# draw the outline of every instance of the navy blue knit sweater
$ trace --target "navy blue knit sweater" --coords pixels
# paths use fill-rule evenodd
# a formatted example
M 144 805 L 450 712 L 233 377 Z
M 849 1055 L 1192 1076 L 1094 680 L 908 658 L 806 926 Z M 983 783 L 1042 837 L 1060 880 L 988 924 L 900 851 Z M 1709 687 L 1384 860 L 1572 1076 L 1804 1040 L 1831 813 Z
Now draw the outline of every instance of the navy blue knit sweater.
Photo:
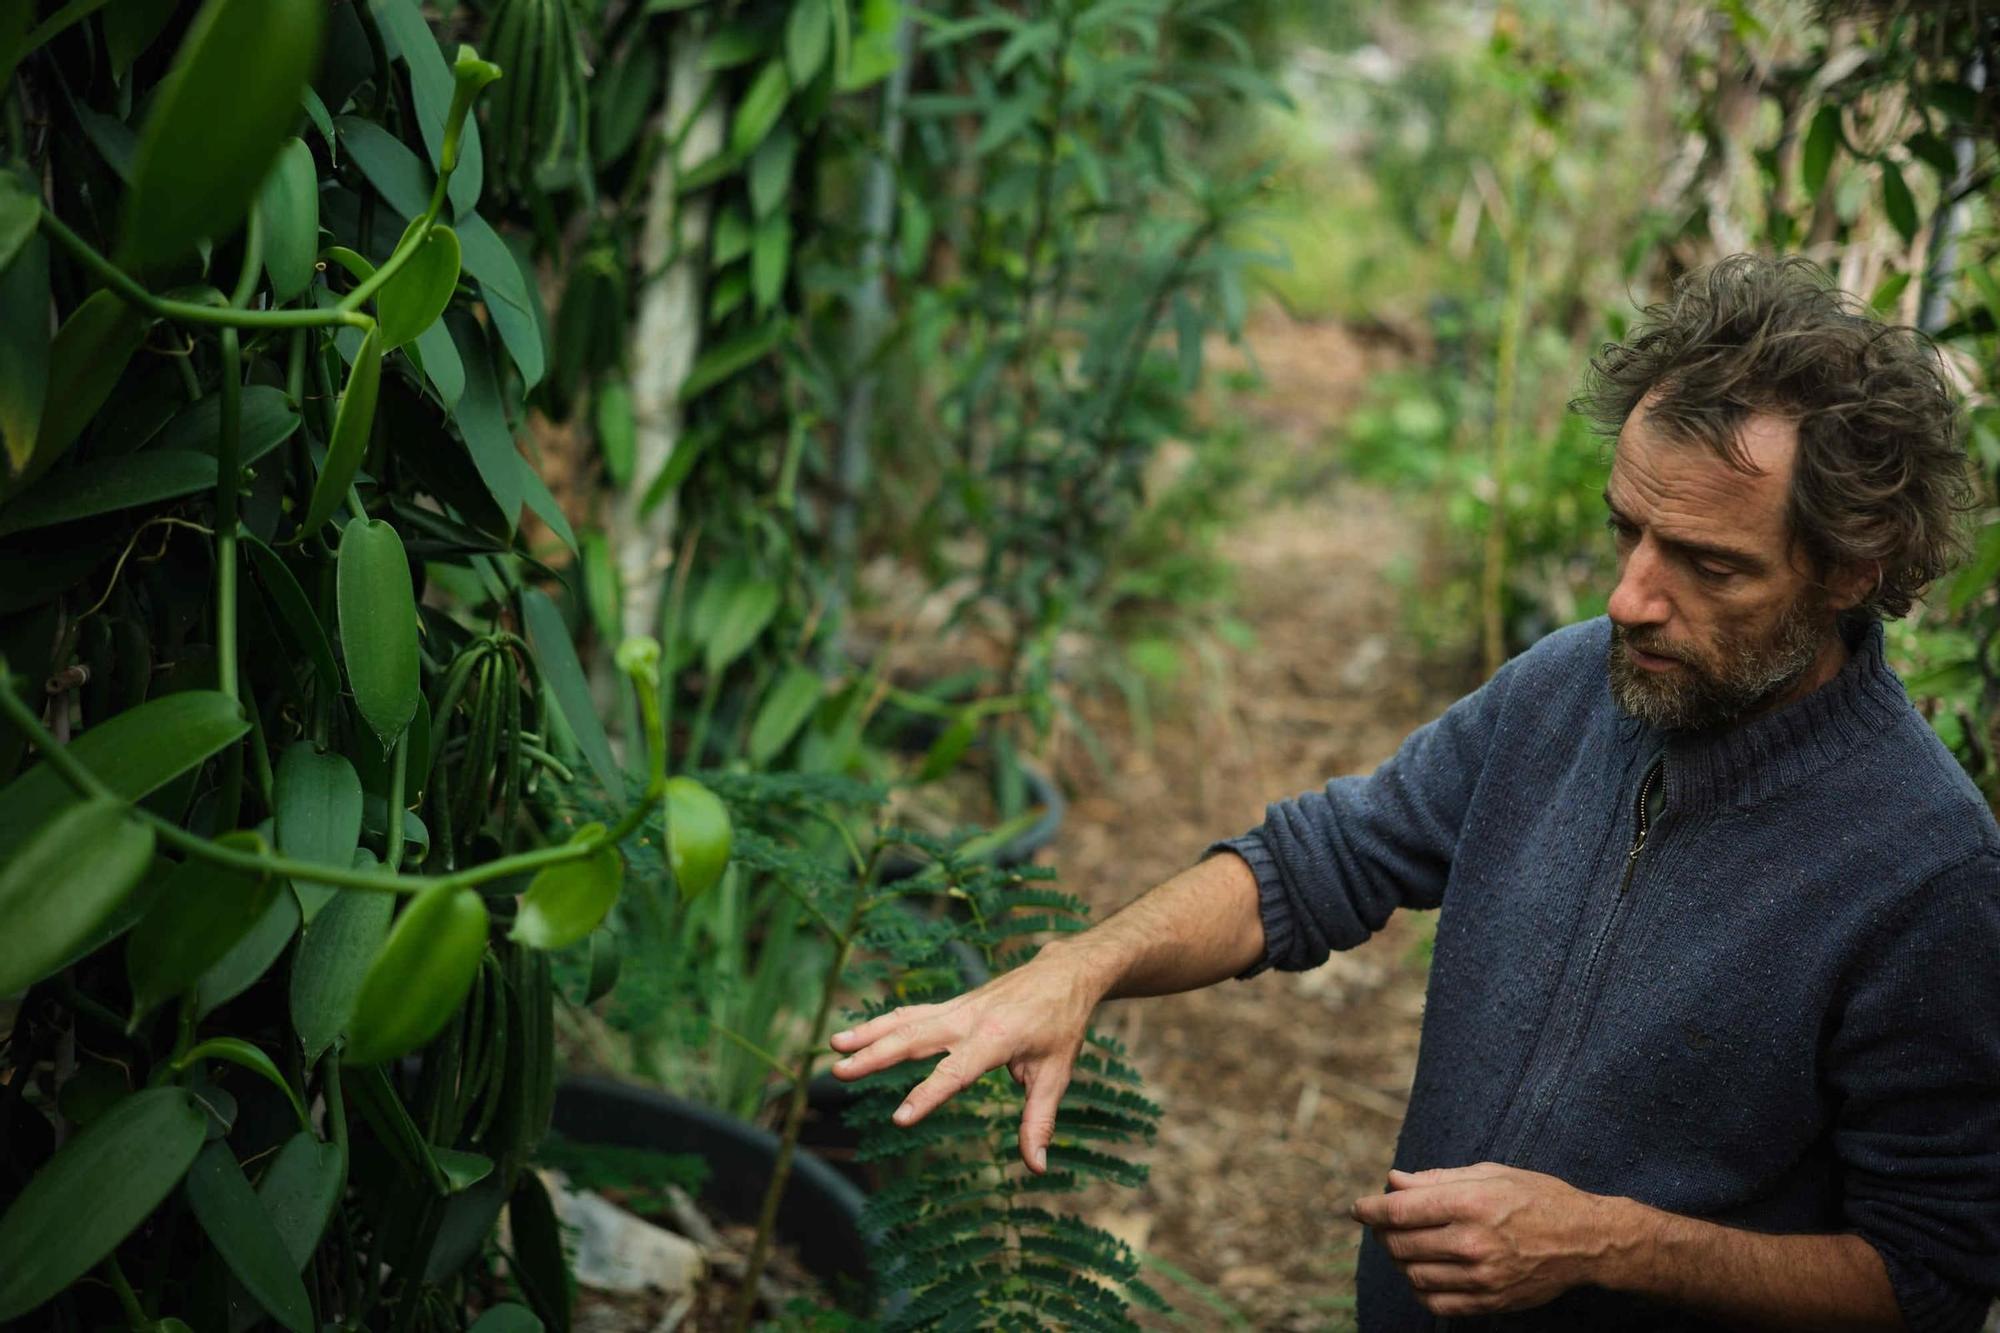
M 1412 737 L 1375 772 L 1270 804 L 1261 826 L 1205 850 L 1240 853 L 1258 877 L 1267 956 L 1239 975 L 1311 968 L 1370 937 L 1397 907 L 1441 908 L 1415 1083 L 1394 1163 L 1406 1171 L 1498 1161 L 1689 1216 L 1768 1233 L 1855 1231 L 1880 1250 L 1910 1329 L 1975 1330 L 2000 1282 L 2000 830 L 1978 792 L 1910 704 L 1872 625 L 1837 678 L 1800 701 L 1722 733 L 1664 735 L 1618 711 L 1606 685 L 1609 624 L 1602 618 L 1553 633 Z M 1689 1315 L 1587 1286 L 1532 1312 L 1448 1323 L 1454 1331 L 1709 1328 Z M 1437 1330 L 1371 1231 L 1364 1239 L 1357 1278 L 1364 1333 Z M 1663 758 L 1660 812 L 1635 859 L 1642 776 Z

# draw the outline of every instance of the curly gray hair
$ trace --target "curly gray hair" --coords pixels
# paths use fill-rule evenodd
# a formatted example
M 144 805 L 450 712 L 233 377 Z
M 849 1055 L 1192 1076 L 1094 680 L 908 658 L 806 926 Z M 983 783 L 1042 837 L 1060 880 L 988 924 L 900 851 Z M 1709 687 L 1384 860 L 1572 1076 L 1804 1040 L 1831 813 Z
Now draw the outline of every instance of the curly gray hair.
M 1738 431 L 1752 412 L 1775 413 L 1797 421 L 1799 442 L 1788 506 L 1790 531 L 1821 577 L 1834 567 L 1878 568 L 1875 590 L 1850 615 L 1896 619 L 1963 554 L 1960 515 L 1972 501 L 1959 407 L 1933 343 L 1916 329 L 1883 323 L 1808 260 L 1740 254 L 1683 276 L 1665 303 L 1650 306 L 1625 341 L 1605 344 L 1591 363 L 1582 392 L 1569 405 L 1614 439 L 1631 412 L 1645 400 L 1648 422 L 1679 438 L 1707 445 L 1733 467 L 1753 472 Z

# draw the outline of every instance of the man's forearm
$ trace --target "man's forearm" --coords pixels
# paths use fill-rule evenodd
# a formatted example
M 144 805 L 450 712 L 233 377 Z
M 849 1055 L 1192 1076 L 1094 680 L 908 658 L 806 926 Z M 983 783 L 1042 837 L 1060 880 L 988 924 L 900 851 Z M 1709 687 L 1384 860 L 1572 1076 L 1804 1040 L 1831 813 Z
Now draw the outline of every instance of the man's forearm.
M 1195 989 L 1233 977 L 1262 957 L 1265 944 L 1255 876 L 1246 862 L 1233 852 L 1220 852 L 1165 881 L 1084 932 L 1059 939 L 1047 947 L 1080 962 L 1105 999 L 1160 995 Z
M 1654 1297 L 1752 1328 L 1818 1330 L 1896 1330 L 1904 1327 L 1884 1263 L 1872 1244 L 1854 1234 L 1768 1234 L 1752 1232 L 1673 1214 L 1623 1198 L 1609 1199 L 1604 1234 L 1609 1245 L 1590 1278 L 1600 1286 Z

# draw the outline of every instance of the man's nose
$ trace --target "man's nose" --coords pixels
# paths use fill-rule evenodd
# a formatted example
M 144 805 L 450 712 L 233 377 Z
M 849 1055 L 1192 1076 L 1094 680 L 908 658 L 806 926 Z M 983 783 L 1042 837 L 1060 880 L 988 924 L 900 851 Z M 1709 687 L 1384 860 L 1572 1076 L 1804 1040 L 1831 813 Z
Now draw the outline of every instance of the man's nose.
M 1643 537 L 1622 563 L 1618 581 L 1607 603 L 1607 613 L 1613 622 L 1627 629 L 1647 628 L 1663 624 L 1670 618 L 1671 604 L 1665 593 L 1665 570 L 1657 549 Z

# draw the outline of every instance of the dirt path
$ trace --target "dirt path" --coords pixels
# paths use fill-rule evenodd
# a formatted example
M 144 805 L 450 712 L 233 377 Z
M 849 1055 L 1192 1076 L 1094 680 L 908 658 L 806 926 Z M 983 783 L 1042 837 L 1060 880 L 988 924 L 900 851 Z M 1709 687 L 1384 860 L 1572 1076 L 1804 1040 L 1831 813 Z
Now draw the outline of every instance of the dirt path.
M 1325 440 L 1378 357 L 1338 327 L 1296 325 L 1274 312 L 1255 321 L 1250 338 L 1267 383 L 1234 394 L 1230 407 L 1256 420 L 1254 469 L 1281 482 L 1225 544 L 1243 595 L 1238 614 L 1256 630 L 1256 648 L 1229 653 L 1224 681 L 1156 710 L 1150 751 L 1135 742 L 1123 709 L 1109 699 L 1084 711 L 1110 751 L 1111 781 L 1075 745 L 1057 753 L 1058 768 L 1074 798 L 1058 842 L 1043 855 L 1101 917 L 1191 863 L 1207 842 L 1260 823 L 1266 802 L 1317 787 L 1334 775 L 1369 771 L 1467 684 L 1436 680 L 1404 632 L 1391 567 L 1417 558 L 1421 525 L 1386 496 L 1342 479 Z M 1098 1021 L 1127 1042 L 1166 1115 L 1143 1191 L 1098 1191 L 1080 1201 L 1085 1215 L 1217 1292 L 1255 1329 L 1335 1329 L 1348 1326 L 1358 1228 L 1346 1215 L 1352 1198 L 1380 1187 L 1414 1069 L 1425 974 L 1419 951 L 1425 923 L 1398 917 L 1377 939 L 1306 974 L 1272 973 L 1188 994 L 1106 1004 Z M 1172 1296 L 1191 1327 L 1223 1327 L 1228 1319 L 1165 1273 L 1147 1275 Z

